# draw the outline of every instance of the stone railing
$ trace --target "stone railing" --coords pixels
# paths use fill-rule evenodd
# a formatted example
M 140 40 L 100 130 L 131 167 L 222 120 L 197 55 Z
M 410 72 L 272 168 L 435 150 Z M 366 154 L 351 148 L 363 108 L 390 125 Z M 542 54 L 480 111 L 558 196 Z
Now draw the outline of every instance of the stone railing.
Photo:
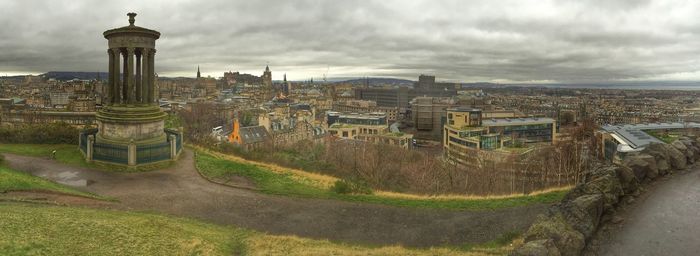
M 682 137 L 671 144 L 654 143 L 648 146 L 642 151 L 627 155 L 620 164 L 597 165 L 586 172 L 584 180 L 568 193 L 560 203 L 551 207 L 545 216 L 540 216 L 524 235 L 524 244 L 515 250 L 511 255 L 580 255 L 586 244 L 602 224 L 611 220 L 619 202 L 626 201 L 639 195 L 640 187 L 649 181 L 668 174 L 676 170 L 682 170 L 695 163 L 700 157 L 700 141 L 693 137 Z

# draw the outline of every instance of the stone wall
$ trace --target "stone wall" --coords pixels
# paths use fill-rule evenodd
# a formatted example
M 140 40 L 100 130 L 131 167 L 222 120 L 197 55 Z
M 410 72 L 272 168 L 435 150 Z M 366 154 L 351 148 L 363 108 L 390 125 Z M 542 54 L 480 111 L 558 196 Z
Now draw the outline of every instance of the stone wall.
M 693 137 L 682 137 L 671 144 L 652 144 L 640 152 L 629 154 L 620 165 L 602 164 L 597 165 L 586 172 L 583 181 L 568 193 L 562 201 L 549 209 L 546 215 L 540 216 L 524 235 L 525 244 L 515 250 L 511 255 L 580 255 L 587 242 L 604 222 L 610 221 L 619 202 L 638 196 L 640 187 L 652 180 L 671 173 L 675 170 L 686 169 L 700 159 L 700 140 Z

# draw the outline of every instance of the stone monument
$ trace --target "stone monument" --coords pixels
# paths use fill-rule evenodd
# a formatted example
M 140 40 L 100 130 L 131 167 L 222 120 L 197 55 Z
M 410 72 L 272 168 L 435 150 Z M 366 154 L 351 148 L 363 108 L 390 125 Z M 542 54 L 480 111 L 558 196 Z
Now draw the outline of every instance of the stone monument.
M 155 88 L 155 42 L 160 36 L 159 32 L 134 25 L 136 13 L 128 13 L 129 25 L 124 27 L 108 30 L 103 33 L 104 37 L 108 40 L 109 74 L 105 100 L 101 109 L 97 112 L 96 117 L 98 126 L 97 130 L 93 130 L 92 137 L 88 138 L 81 135 L 81 149 L 86 145 L 84 151 L 87 158 L 98 161 L 124 163 L 123 150 L 117 150 L 126 148 L 127 165 L 135 165 L 156 160 L 163 160 L 160 155 L 152 149 L 159 145 L 163 147 L 169 144 L 174 144 L 175 149 L 171 150 L 174 154 L 169 154 L 171 160 L 181 151 L 181 132 L 164 130 L 164 121 L 168 115 L 161 110 L 157 102 L 157 92 Z M 89 151 L 87 144 L 93 144 Z M 114 157 L 118 161 L 111 161 Z
M 160 36 L 160 32 L 135 26 L 135 13 L 128 13 L 130 26 L 104 31 L 104 37 L 108 40 L 109 70 L 109 78 L 106 93 L 106 105 L 98 111 L 96 116 L 99 132 L 96 138 L 98 142 L 107 142 L 121 144 L 127 144 L 132 140 L 138 144 L 143 144 L 165 141 L 164 122 L 166 115 L 155 102 L 156 94 L 154 83 L 154 72 L 155 42 Z

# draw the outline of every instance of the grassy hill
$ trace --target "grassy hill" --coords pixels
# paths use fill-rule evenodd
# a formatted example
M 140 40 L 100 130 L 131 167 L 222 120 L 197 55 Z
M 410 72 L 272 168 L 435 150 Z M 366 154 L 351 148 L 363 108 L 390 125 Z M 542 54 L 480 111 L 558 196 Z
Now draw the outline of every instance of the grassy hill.
M 264 163 L 247 160 L 238 157 L 196 148 L 196 166 L 201 175 L 211 180 L 227 179 L 232 176 L 242 176 L 253 181 L 261 192 L 271 194 L 313 198 L 335 199 L 358 202 L 382 204 L 394 206 L 424 208 L 433 208 L 457 210 L 472 210 L 493 209 L 524 206 L 530 204 L 558 202 L 568 190 L 566 189 L 547 191 L 530 195 L 519 195 L 495 197 L 477 197 L 458 195 L 432 196 L 420 195 L 382 191 L 374 191 L 370 194 L 344 193 L 337 193 L 334 188 L 339 180 L 338 178 Z
M 324 240 L 317 240 L 288 236 L 270 235 L 229 226 L 219 226 L 185 218 L 177 218 L 154 214 L 53 206 L 40 204 L 0 203 L 0 255 L 179 255 L 483 255 L 506 254 L 513 246 L 507 246 L 510 240 L 465 249 L 449 248 L 410 249 L 398 246 L 373 247 L 335 243 Z
M 513 247 L 513 235 L 508 235 L 486 244 L 418 249 L 406 248 L 399 245 L 382 247 L 356 245 L 290 236 L 272 235 L 230 226 L 220 226 L 191 219 L 139 212 L 130 212 L 14 202 L 0 201 L 0 255 L 276 255 L 496 255 L 507 254 Z M 262 171 L 254 166 L 217 159 L 210 156 L 206 160 L 212 171 L 222 171 L 218 167 L 228 167 L 232 164 L 252 176 L 257 174 L 259 181 L 272 193 L 307 193 L 310 186 L 323 186 L 312 180 L 303 181 L 298 178 Z M 52 191 L 70 195 L 98 198 L 98 196 L 83 192 L 3 166 L 0 157 L 0 193 L 11 191 Z M 310 197 L 317 193 L 328 195 L 327 190 L 311 190 Z M 39 155 L 45 153 L 30 149 L 26 154 L 33 152 Z
M 87 197 L 94 198 L 99 198 L 98 196 L 88 193 L 73 189 L 69 187 L 38 177 L 22 172 L 14 170 L 2 165 L 2 157 L 0 154 L 0 193 L 4 193 L 10 191 L 46 191 L 57 192 L 65 194 Z

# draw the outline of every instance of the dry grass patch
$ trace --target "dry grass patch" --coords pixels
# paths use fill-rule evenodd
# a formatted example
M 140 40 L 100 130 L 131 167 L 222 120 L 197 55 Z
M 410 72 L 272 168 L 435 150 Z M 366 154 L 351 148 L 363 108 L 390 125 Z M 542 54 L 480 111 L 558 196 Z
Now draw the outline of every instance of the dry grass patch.
M 187 255 L 417 255 L 505 255 L 514 248 L 515 244 L 494 243 L 460 248 L 452 247 L 439 247 L 423 249 L 413 249 L 400 246 L 388 246 L 376 247 L 348 244 L 290 236 L 271 235 L 229 226 L 220 226 L 185 218 L 177 218 L 154 214 L 53 206 L 48 205 L 0 202 L 0 255 Z
M 276 173 L 288 175 L 292 180 L 321 189 L 328 189 L 332 187 L 339 178 L 327 175 L 309 172 L 303 170 L 290 168 L 268 163 L 249 160 L 236 156 L 221 153 L 198 146 L 191 146 L 197 151 L 205 152 L 220 159 L 224 159 L 235 162 L 247 164 L 262 168 Z M 528 196 L 535 196 L 544 194 L 561 192 L 570 190 L 572 186 L 563 186 L 565 187 L 553 188 L 532 192 L 528 194 L 492 195 L 487 196 L 465 195 L 452 194 L 446 195 L 426 195 L 377 190 L 373 190 L 373 195 L 384 197 L 402 199 L 427 200 L 479 200 L 502 199 L 510 199 Z
M 264 168 L 273 172 L 280 174 L 288 174 L 293 179 L 302 183 L 322 189 L 328 189 L 339 179 L 332 176 L 309 172 L 297 169 L 289 168 L 267 163 L 248 160 L 237 156 L 225 154 L 214 151 L 198 146 L 191 146 L 197 151 L 205 152 L 220 159 L 225 159 L 230 161 L 242 163 Z
M 479 247 L 472 247 L 468 251 L 456 248 L 438 247 L 423 249 L 412 249 L 399 246 L 392 246 L 372 247 L 342 244 L 335 243 L 325 240 L 315 240 L 289 236 L 258 235 L 254 235 L 247 240 L 250 255 L 327 255 L 350 256 L 391 256 L 395 255 L 418 256 L 438 255 L 445 256 L 468 255 L 472 256 L 483 255 L 504 255 L 511 251 L 513 247 L 509 246 L 495 248 Z

